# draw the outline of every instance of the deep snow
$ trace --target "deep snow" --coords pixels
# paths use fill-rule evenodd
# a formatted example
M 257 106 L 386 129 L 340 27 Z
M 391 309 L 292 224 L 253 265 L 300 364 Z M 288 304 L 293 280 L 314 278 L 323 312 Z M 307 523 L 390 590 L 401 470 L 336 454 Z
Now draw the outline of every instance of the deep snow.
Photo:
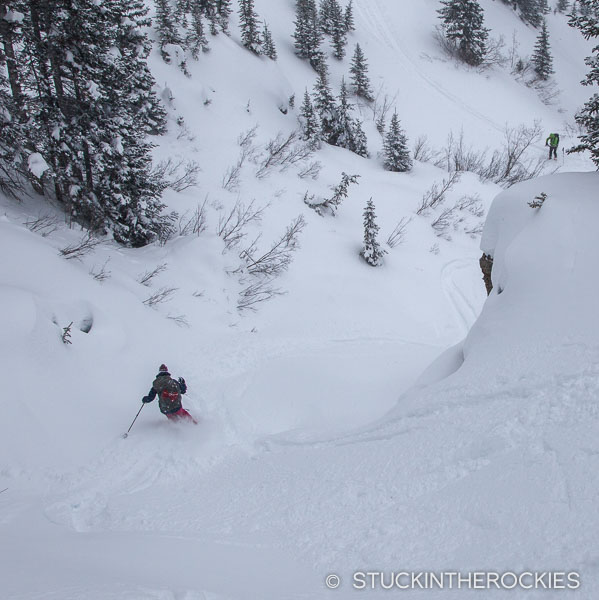
M 480 240 L 458 223 L 446 239 L 435 235 L 428 217 L 413 214 L 424 192 L 448 173 L 420 162 L 410 174 L 385 173 L 376 154 L 380 147 L 370 108 L 361 106 L 372 157 L 367 161 L 336 148 L 324 148 L 314 157 L 323 164 L 318 180 L 300 179 L 293 169 L 258 180 L 251 160 L 244 165 L 238 190 L 222 190 L 222 177 L 239 156 L 238 135 L 258 124 L 256 146 L 297 125 L 287 101 L 314 83 L 315 73 L 292 54 L 293 1 L 255 0 L 258 13 L 267 17 L 281 56 L 276 65 L 239 47 L 235 21 L 231 37 L 210 38 L 211 52 L 190 65 L 191 79 L 152 55 L 152 68 L 169 105 L 170 131 L 156 149 L 156 156 L 196 160 L 201 167 L 198 186 L 181 193 L 167 191 L 168 206 L 182 213 L 207 199 L 208 228 L 204 233 L 133 251 L 105 243 L 81 261 L 65 261 L 57 252 L 83 234 L 61 226 L 47 238 L 28 231 L 23 222 L 53 209 L 30 198 L 19 204 L 3 199 L 0 231 L 0 356 L 5 383 L 0 405 L 0 495 L 0 572 L 3 598 L 213 600 L 353 597 L 348 582 L 354 570 L 548 569 L 581 571 L 582 586 L 576 597 L 591 599 L 599 587 L 595 543 L 597 486 L 592 476 L 597 455 L 597 329 L 594 269 L 597 174 L 566 173 L 530 181 L 503 192 L 492 204 L 480 247 L 495 255 L 494 292 L 487 302 L 478 264 Z M 354 0 L 357 28 L 348 49 L 358 40 L 367 54 L 373 86 L 397 98 L 398 111 L 411 141 L 424 134 L 439 148 L 451 129 L 479 149 L 499 145 L 504 127 L 540 119 L 544 131 L 560 130 L 563 148 L 573 142 L 566 125 L 589 92 L 579 85 L 589 47 L 560 15 L 548 15 L 560 97 L 546 107 L 534 92 L 497 67 L 482 73 L 455 65 L 441 54 L 433 38 L 437 0 L 397 4 L 389 0 Z M 239 252 L 226 252 L 215 231 L 220 217 L 238 199 L 270 205 L 259 227 L 265 248 L 298 213 L 308 221 L 292 266 L 278 283 L 285 292 L 253 314 L 237 312 Z M 128 440 L 121 439 L 162 361 L 191 387 L 184 403 L 201 421 L 197 428 L 169 424 L 152 404 L 144 408 Z M 383 242 L 401 217 L 410 217 L 405 243 L 388 251 L 383 268 L 373 269 L 361 261 L 362 210 L 371 195 L 375 201 Z M 301 202 L 306 190 L 325 197 L 344 171 L 362 175 L 336 217 L 319 217 Z M 508 41 L 516 30 L 522 53 L 530 53 L 537 33 L 519 21 L 504 3 L 483 1 L 488 25 Z M 449 206 L 466 194 L 479 194 L 484 213 L 501 188 L 465 173 L 445 202 Z M 547 170 L 589 170 L 585 157 L 560 156 Z M 161 287 L 177 287 L 172 299 L 152 310 L 142 302 Z M 324 577 L 336 571 L 345 582 L 339 590 L 326 592 Z M 330 62 L 335 84 L 348 69 L 349 59 Z M 166 262 L 167 268 L 144 287 L 140 275 Z M 542 190 L 550 197 L 539 211 L 526 204 Z M 71 346 L 61 343 L 62 330 L 72 322 Z M 111 273 L 105 282 L 89 277 L 103 266 Z M 426 595 L 451 598 L 466 593 L 447 590 Z M 513 597 L 536 598 L 544 594 L 519 590 Z M 179 327 L 172 318 L 182 314 L 190 326 Z M 463 214 L 470 226 L 484 219 Z M 541 140 L 532 153 L 545 154 Z

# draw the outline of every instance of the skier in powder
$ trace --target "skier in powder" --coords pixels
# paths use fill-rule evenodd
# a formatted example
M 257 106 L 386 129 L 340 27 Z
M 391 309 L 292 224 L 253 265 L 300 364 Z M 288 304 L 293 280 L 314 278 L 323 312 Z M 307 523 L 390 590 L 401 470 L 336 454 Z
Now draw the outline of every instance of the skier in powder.
M 195 425 L 197 422 L 182 406 L 181 397 L 188 390 L 185 381 L 181 376 L 178 380 L 173 379 L 170 374 L 166 365 L 162 364 L 154 381 L 151 389 L 148 395 L 142 398 L 142 403 L 148 403 L 153 401 L 157 394 L 159 399 L 159 407 L 161 412 L 170 420 L 176 421 L 181 420 L 192 421 Z
M 555 133 L 551 133 L 546 141 L 546 146 L 549 146 L 549 159 L 553 158 L 557 161 L 557 149 L 559 145 L 559 134 Z

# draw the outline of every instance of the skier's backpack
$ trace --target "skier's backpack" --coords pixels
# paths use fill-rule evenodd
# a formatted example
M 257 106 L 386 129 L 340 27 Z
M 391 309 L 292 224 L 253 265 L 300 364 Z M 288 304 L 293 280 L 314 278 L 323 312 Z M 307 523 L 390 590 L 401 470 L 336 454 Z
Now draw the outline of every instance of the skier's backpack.
M 550 137 L 550 146 L 553 147 L 557 147 L 559 144 L 559 134 L 555 133 L 551 133 L 549 137 Z
M 182 408 L 181 399 L 180 387 L 177 381 L 176 381 L 169 376 L 159 376 L 154 382 L 153 387 L 157 390 L 159 398 L 159 406 L 162 413 L 167 414 L 176 412 Z

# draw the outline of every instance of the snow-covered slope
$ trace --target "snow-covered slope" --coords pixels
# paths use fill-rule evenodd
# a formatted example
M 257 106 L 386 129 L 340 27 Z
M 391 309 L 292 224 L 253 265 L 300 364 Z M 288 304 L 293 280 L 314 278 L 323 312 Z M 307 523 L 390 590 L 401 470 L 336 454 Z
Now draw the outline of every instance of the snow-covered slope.
M 292 53 L 293 1 L 255 0 L 258 13 L 268 19 L 280 56 L 276 64 L 242 49 L 234 21 L 231 37 L 210 38 L 211 52 L 190 63 L 191 79 L 153 53 L 150 63 L 169 109 L 169 134 L 157 141 L 156 160 L 195 161 L 201 167 L 197 186 L 164 196 L 170 208 L 182 214 L 205 203 L 207 226 L 203 233 L 132 251 L 104 243 L 82 259 L 66 261 L 58 252 L 83 234 L 61 226 L 47 237 L 28 231 L 24 223 L 54 210 L 35 199 L 2 202 L 0 225 L 0 357 L 5 383 L 0 401 L 0 493 L 0 573 L 6 598 L 211 600 L 328 597 L 323 577 L 336 571 L 346 582 L 331 595 L 342 598 L 351 593 L 348 579 L 354 570 L 580 569 L 585 590 L 597 590 L 594 546 L 596 485 L 589 478 L 595 458 L 597 352 L 593 270 L 596 174 L 567 173 L 534 180 L 501 193 L 491 208 L 481 247 L 495 256 L 494 291 L 477 320 L 486 297 L 478 266 L 480 213 L 462 210 L 440 237 L 430 225 L 443 209 L 477 193 L 483 214 L 502 188 L 467 172 L 449 193 L 443 206 L 425 216 L 414 214 L 426 190 L 449 174 L 420 161 L 409 175 L 384 172 L 377 154 L 381 147 L 370 106 L 357 107 L 369 136 L 370 160 L 328 146 L 311 158 L 322 164 L 318 179 L 300 178 L 298 166 L 257 179 L 257 159 L 244 162 L 237 185 L 223 190 L 223 176 L 240 158 L 239 135 L 256 127 L 255 156 L 269 140 L 296 127 L 298 99 L 315 82 L 315 72 Z M 549 106 L 505 69 L 469 70 L 444 58 L 434 38 L 437 1 L 397 3 L 392 0 L 354 0 L 357 30 L 350 38 L 350 48 L 359 41 L 368 58 L 373 86 L 393 99 L 411 141 L 424 134 L 438 149 L 452 130 L 478 149 L 500 147 L 504 127 L 540 121 L 544 131 L 560 130 L 563 148 L 573 141 L 566 126 L 589 91 L 579 86 L 589 45 L 557 15 L 548 15 L 559 97 Z M 238 313 L 240 250 L 227 251 L 215 230 L 237 200 L 248 203 L 267 207 L 261 222 L 248 227 L 248 240 L 261 233 L 260 248 L 266 248 L 299 213 L 307 220 L 291 268 L 276 283 L 284 293 L 254 312 Z M 152 404 L 144 408 L 128 440 L 121 439 L 162 361 L 190 384 L 185 404 L 201 421 L 198 428 L 171 425 Z M 371 269 L 360 258 L 363 208 L 374 197 L 383 242 L 402 218 L 410 219 L 404 243 L 388 251 L 383 268 Z M 523 24 L 503 2 L 481 1 L 494 36 L 517 34 L 522 55 L 531 53 L 537 32 Z M 305 193 L 328 196 L 343 172 L 361 175 L 336 217 L 320 217 L 301 201 Z M 584 157 L 561 156 L 545 170 L 588 170 Z M 150 308 L 143 302 L 162 289 L 175 288 L 170 300 Z M 350 62 L 330 59 L 333 83 L 337 87 Z M 538 212 L 526 204 L 543 190 L 549 197 Z M 144 286 L 139 279 L 160 265 L 167 265 Z M 61 334 L 71 322 L 71 345 L 62 344 Z M 544 156 L 542 141 L 531 152 Z M 108 279 L 94 279 L 104 266 Z

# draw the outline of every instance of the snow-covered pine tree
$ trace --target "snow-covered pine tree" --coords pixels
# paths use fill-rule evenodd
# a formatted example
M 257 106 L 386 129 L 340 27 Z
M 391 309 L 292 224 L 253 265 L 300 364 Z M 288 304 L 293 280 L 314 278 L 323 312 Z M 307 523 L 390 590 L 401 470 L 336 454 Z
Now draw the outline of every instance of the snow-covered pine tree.
M 229 30 L 229 20 L 232 9 L 231 4 L 231 0 L 216 0 L 216 13 L 218 16 L 217 21 L 223 33 L 228 34 Z
M 476 0 L 441 0 L 442 8 L 437 11 L 443 23 L 442 28 L 445 38 L 453 48 L 460 59 L 467 64 L 474 66 L 482 65 L 487 53 L 487 42 L 489 30 L 483 26 L 484 20 L 483 10 Z
M 262 53 L 269 58 L 274 61 L 278 59 L 276 48 L 270 31 L 265 20 L 264 23 L 262 38 Z
M 579 137 L 580 143 L 568 152 L 578 152 L 588 150 L 594 163 L 599 168 L 599 93 L 594 93 L 592 97 L 588 100 L 576 116 L 576 121 L 586 132 Z M 577 15 L 572 15 L 569 21 L 570 25 L 579 29 L 587 40 L 599 37 L 599 0 L 579 0 L 581 9 Z M 584 61 L 590 69 L 582 83 L 586 86 L 599 86 L 599 44 L 593 48 L 593 54 Z
M 516 3 L 520 10 L 522 19 L 532 25 L 536 28 L 542 24 L 544 11 L 547 3 L 543 0 L 516 0 Z
M 378 237 L 379 227 L 376 222 L 375 206 L 372 197 L 368 201 L 364 213 L 364 246 L 360 254 L 370 266 L 381 266 L 383 263 L 383 257 L 386 252 L 380 246 L 378 242 Z
M 345 29 L 347 33 L 355 31 L 355 25 L 353 13 L 353 0 L 350 0 L 346 7 L 344 14 L 344 19 Z
M 132 103 L 131 109 L 136 116 L 139 124 L 147 134 L 158 135 L 165 133 L 166 129 L 166 111 L 154 91 L 155 80 L 151 73 L 147 64 L 147 59 L 153 46 L 144 31 L 152 24 L 144 0 L 112 0 L 111 5 L 113 13 L 112 19 L 115 30 L 115 45 L 118 49 L 120 54 L 118 67 L 126 80 L 121 83 L 129 97 Z
M 204 31 L 203 16 L 200 4 L 197 0 L 191 0 L 191 24 L 186 39 L 186 43 L 194 59 L 198 59 L 200 52 L 209 52 L 209 44 Z
M 249 50 L 257 54 L 261 54 L 261 46 L 262 42 L 258 26 L 258 16 L 254 8 L 254 0 L 239 0 L 239 10 L 240 24 L 242 44 Z
M 169 0 L 156 0 L 156 19 L 155 24 L 159 39 L 161 54 L 164 61 L 170 64 L 171 58 L 165 47 L 169 45 L 175 45 L 182 46 L 182 41 L 177 30 L 177 26 L 175 22 L 173 11 Z
M 368 76 L 368 64 L 359 43 L 357 42 L 351 64 L 350 70 L 353 89 L 357 96 L 361 97 L 370 102 L 374 99 L 373 93 L 370 86 L 370 82 Z
M 554 71 L 552 67 L 553 61 L 550 51 L 549 38 L 546 21 L 543 19 L 542 28 L 537 38 L 531 61 L 534 66 L 534 70 L 540 80 L 545 81 L 549 79 L 550 75 L 554 73 Z
M 319 8 L 319 22 L 323 33 L 327 35 L 331 35 L 332 33 L 331 8 L 332 0 L 321 0 Z
M 334 99 L 328 81 L 328 76 L 326 68 L 320 71 L 317 81 L 314 87 L 314 99 L 313 104 L 321 124 L 321 137 L 323 141 L 332 145 L 336 145 L 338 130 L 336 127 L 336 108 Z
M 316 148 L 319 146 L 321 138 L 321 123 L 312 103 L 310 96 L 306 87 L 302 104 L 300 110 L 299 120 L 302 133 L 302 139 L 308 143 L 311 147 Z
M 401 127 L 396 110 L 391 119 L 389 129 L 384 138 L 384 166 L 386 170 L 394 172 L 406 172 L 411 170 L 413 165 L 408 146 L 406 136 Z
M 324 55 L 320 47 L 322 42 L 322 33 L 319 16 L 315 0 L 296 0 L 296 13 L 295 28 L 293 36 L 296 53 L 300 58 L 308 59 L 312 67 L 318 72 L 325 68 L 324 61 Z
M 351 114 L 354 108 L 348 99 L 348 91 L 344 78 L 341 84 L 338 106 L 335 112 L 334 127 L 335 133 L 334 135 L 335 141 L 334 145 L 347 149 L 361 156 L 368 157 L 367 142 L 366 137 L 362 129 L 360 121 L 354 119 Z
M 342 60 L 345 55 L 345 48 L 347 41 L 347 35 L 342 8 L 337 0 L 330 0 L 330 13 L 331 35 L 332 36 L 331 43 L 334 51 L 333 54 L 338 60 Z
M 569 0 L 558 0 L 556 7 L 557 12 L 562 13 L 562 14 L 567 12 L 569 8 L 570 4 Z
M 164 128 L 164 111 L 157 110 L 157 101 L 151 90 L 154 82 L 145 63 L 149 44 L 142 27 L 147 11 L 141 0 L 107 0 L 101 4 L 84 0 L 73 0 L 67 4 L 56 0 L 47 0 L 39 3 L 22 3 L 23 20 L 21 41 L 19 45 L 18 63 L 28 65 L 28 76 L 22 81 L 28 124 L 28 134 L 51 170 L 45 180 L 53 185 L 52 195 L 47 186 L 43 191 L 63 205 L 69 217 L 93 230 L 111 230 L 119 242 L 131 245 L 142 245 L 152 240 L 165 224 L 160 197 L 163 185 L 152 173 L 150 148 L 144 138 L 149 130 Z

